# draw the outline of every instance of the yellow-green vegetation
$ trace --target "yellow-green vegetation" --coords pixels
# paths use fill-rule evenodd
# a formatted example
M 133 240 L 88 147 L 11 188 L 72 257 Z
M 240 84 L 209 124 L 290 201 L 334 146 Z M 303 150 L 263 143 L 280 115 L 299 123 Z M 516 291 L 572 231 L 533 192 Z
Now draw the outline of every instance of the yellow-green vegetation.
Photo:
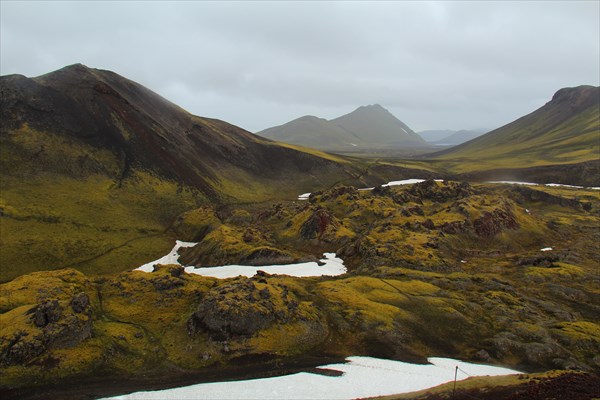
M 214 208 L 196 208 L 179 215 L 171 229 L 187 240 L 200 240 L 200 244 L 188 251 L 204 263 L 239 262 L 257 251 L 266 263 L 287 254 L 295 257 L 318 257 L 324 250 L 338 253 L 351 271 L 346 277 L 295 278 L 262 274 L 251 278 L 217 279 L 185 274 L 179 266 L 159 266 L 154 273 L 127 272 L 116 275 L 85 275 L 72 269 L 28 274 L 0 286 L 1 355 L 4 387 L 24 386 L 33 375 L 41 384 L 69 376 L 85 376 L 99 370 L 133 376 L 175 369 L 225 368 L 239 359 L 293 358 L 311 355 L 342 355 L 361 354 L 423 362 L 428 356 L 447 356 L 473 361 L 500 364 L 527 371 L 560 368 L 597 369 L 600 349 L 598 290 L 597 224 L 600 200 L 595 193 L 581 190 L 576 196 L 563 196 L 565 189 L 547 187 L 538 193 L 502 186 L 427 181 L 420 184 L 361 191 L 342 186 L 315 193 L 309 201 Z M 77 314 L 71 303 L 83 291 L 90 305 Z M 69 343 L 52 341 L 60 325 Z M 54 299 L 62 311 L 55 322 L 55 312 Z M 71 332 L 91 332 L 80 337 Z M 539 251 L 549 245 L 553 251 Z
M 0 262 L 2 266 L 2 280 L 7 280 L 27 272 L 63 268 L 72 266 L 89 273 L 101 273 L 132 268 L 166 253 L 173 244 L 174 236 L 166 232 L 171 221 L 180 213 L 196 204 L 195 196 L 190 192 L 181 192 L 176 184 L 160 180 L 144 173 L 138 173 L 119 188 L 114 186 L 114 181 L 100 175 L 86 177 L 79 180 L 57 176 L 49 176 L 23 181 L 17 178 L 2 177 L 2 200 L 3 207 L 0 233 L 3 247 L 0 253 Z
M 121 161 L 114 154 L 55 135 L 40 132 L 24 126 L 2 141 L 0 152 L 1 173 L 0 212 L 0 264 L 2 268 L 1 280 L 6 281 L 28 272 L 74 267 L 87 273 L 103 273 L 133 268 L 166 253 L 173 244 L 175 237 L 166 231 L 178 215 L 206 200 L 197 191 L 159 177 L 149 172 L 130 169 L 126 176 L 120 177 Z
M 373 399 L 386 400 L 409 400 L 426 399 L 431 396 L 437 399 L 450 399 L 458 397 L 479 398 L 485 398 L 495 391 L 499 390 L 522 387 L 528 385 L 534 386 L 542 380 L 549 379 L 554 379 L 574 373 L 570 371 L 558 370 L 552 370 L 547 372 L 527 374 L 521 374 L 501 376 L 493 376 L 470 377 L 461 381 L 445 383 L 436 387 L 415 392 L 395 395 L 377 397 Z M 510 392 L 504 393 L 507 397 Z
M 456 173 L 502 168 L 517 165 L 522 168 L 535 166 L 569 164 L 600 159 L 600 114 L 597 104 L 589 104 L 576 112 L 562 108 L 565 105 L 551 103 L 529 115 L 465 144 L 449 150 L 437 157 L 449 171 Z

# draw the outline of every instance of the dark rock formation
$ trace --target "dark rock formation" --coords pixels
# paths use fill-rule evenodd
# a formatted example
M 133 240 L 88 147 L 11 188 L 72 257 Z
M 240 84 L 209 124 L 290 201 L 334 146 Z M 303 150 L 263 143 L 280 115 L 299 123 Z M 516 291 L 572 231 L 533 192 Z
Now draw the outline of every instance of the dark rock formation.
M 273 285 L 259 289 L 253 279 L 241 278 L 230 283 L 218 287 L 210 291 L 206 297 L 202 299 L 196 311 L 188 318 L 187 325 L 189 334 L 193 335 L 201 331 L 207 331 L 211 338 L 222 341 L 235 337 L 249 337 L 275 323 L 287 323 L 298 320 L 309 321 L 299 308 L 297 299 L 286 285 Z
M 510 212 L 500 209 L 496 209 L 492 212 L 484 212 L 483 216 L 475 220 L 473 223 L 476 234 L 481 237 L 490 238 L 496 235 L 504 229 L 518 229 L 519 227 L 513 214 Z
M 331 214 L 326 209 L 317 209 L 305 222 L 300 229 L 300 236 L 304 239 L 308 240 L 313 239 L 317 239 L 327 241 L 329 238 L 329 234 L 336 231 L 339 226 L 339 224 Z

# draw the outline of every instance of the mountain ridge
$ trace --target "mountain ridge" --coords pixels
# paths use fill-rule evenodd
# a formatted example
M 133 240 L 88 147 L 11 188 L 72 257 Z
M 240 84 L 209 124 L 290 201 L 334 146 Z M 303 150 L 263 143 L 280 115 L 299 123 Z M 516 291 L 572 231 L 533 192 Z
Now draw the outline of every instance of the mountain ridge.
M 590 161 L 600 158 L 600 87 L 584 85 L 576 87 L 560 89 L 553 95 L 552 99 L 538 109 L 503 126 L 460 145 L 428 156 L 438 160 L 462 162 L 469 160 L 477 161 L 482 169 L 506 167 L 517 162 L 527 166 L 535 166 L 555 164 L 567 164 Z
M 405 124 L 378 103 L 373 105 L 361 106 L 349 113 L 330 120 L 312 116 L 303 116 L 287 123 L 257 132 L 258 135 L 274 140 L 332 151 L 364 149 L 394 146 L 398 147 L 409 146 L 422 146 L 427 144 L 423 139 Z

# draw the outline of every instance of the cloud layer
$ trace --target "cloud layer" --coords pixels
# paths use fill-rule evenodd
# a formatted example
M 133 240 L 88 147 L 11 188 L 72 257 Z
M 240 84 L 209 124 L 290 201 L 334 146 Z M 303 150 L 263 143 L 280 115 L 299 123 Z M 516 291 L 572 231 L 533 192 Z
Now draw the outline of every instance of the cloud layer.
M 366 104 L 380 103 L 415 130 L 430 129 L 496 128 L 540 107 L 560 88 L 585 84 L 600 85 L 600 6 L 597 1 L 439 2 L 51 2 L 5 2 L 0 2 L 0 71 L 3 75 L 14 73 L 36 76 L 79 61 L 91 67 L 111 70 L 143 84 L 195 114 L 223 119 L 254 132 L 309 113 L 331 119 Z

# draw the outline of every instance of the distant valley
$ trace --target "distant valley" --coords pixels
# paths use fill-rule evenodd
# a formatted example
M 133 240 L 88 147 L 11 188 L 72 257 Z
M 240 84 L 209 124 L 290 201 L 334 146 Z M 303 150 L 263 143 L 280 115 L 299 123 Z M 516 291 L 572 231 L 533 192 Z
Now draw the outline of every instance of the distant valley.
M 487 132 L 483 130 L 429 130 L 417 132 L 426 141 L 431 144 L 439 146 L 452 146 L 459 145 L 482 135 Z

